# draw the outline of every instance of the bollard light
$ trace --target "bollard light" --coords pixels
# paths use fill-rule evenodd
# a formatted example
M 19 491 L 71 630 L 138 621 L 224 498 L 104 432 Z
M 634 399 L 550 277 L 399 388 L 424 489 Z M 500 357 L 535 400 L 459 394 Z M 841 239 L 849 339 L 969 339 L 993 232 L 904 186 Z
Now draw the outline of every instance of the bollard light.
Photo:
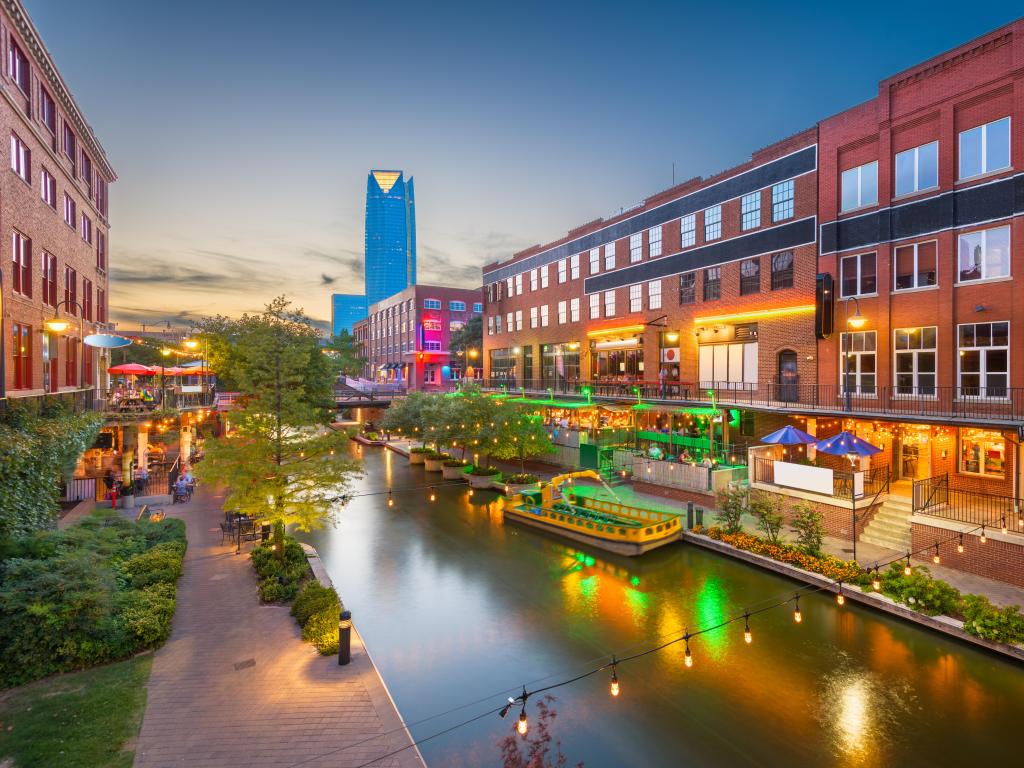
M 352 627 L 351 612 L 347 610 L 343 610 L 340 614 L 339 623 L 339 641 L 338 664 L 343 665 L 349 664 L 351 660 L 351 633 Z

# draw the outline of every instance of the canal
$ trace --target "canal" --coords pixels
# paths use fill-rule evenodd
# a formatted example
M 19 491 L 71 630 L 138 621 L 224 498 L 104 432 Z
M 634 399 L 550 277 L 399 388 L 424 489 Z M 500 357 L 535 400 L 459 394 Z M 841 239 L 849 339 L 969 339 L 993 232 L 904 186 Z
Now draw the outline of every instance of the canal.
M 393 509 L 382 495 L 355 498 L 341 514 L 338 527 L 302 536 L 316 546 L 408 724 L 480 699 L 485 701 L 411 728 L 418 740 L 501 704 L 505 694 L 571 677 L 611 658 L 661 643 L 686 627 L 703 627 L 796 589 L 795 583 L 704 550 L 678 543 L 635 559 L 613 556 L 503 521 L 497 494 L 479 491 L 470 499 L 465 485 L 439 488 L 433 504 L 426 491 L 396 492 Z M 1024 670 L 992 656 L 859 607 L 839 607 L 830 595 L 802 597 L 800 625 L 784 607 L 752 618 L 753 643 L 745 644 L 741 624 L 705 635 L 691 643 L 694 667 L 685 669 L 681 643 L 618 668 L 621 696 L 609 696 L 609 674 L 601 673 L 556 691 L 554 734 L 572 766 L 582 760 L 586 766 L 946 766 L 1014 762 L 1024 715 Z M 500 766 L 497 742 L 512 728 L 517 712 L 504 721 L 494 715 L 421 745 L 430 766 Z M 356 490 L 400 489 L 443 481 L 382 448 L 364 450 L 366 474 Z

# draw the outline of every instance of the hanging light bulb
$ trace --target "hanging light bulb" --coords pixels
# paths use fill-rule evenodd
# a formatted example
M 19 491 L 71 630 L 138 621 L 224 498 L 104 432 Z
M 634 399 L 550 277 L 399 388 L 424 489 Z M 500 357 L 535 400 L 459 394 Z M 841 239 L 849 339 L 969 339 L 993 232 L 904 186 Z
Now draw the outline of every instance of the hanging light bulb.
M 799 595 L 795 595 L 794 599 L 795 605 L 793 615 L 794 621 L 798 624 L 802 622 L 802 614 L 800 610 L 799 603 Z
M 1008 532 L 1005 515 L 1002 519 L 1001 532 L 1002 534 L 1006 535 Z
M 684 663 L 687 668 L 691 668 L 693 665 L 693 660 L 688 642 L 689 638 L 688 634 L 684 636 L 685 648 Z
M 391 490 L 389 490 L 388 493 L 387 505 L 390 508 L 394 506 L 394 501 Z
M 610 684 L 610 692 L 611 696 L 616 697 L 620 695 L 620 687 L 616 672 L 616 663 L 613 656 L 612 668 L 612 672 Z
M 911 558 L 909 551 L 907 554 L 907 560 L 906 564 L 904 568 L 904 575 L 908 577 L 912 575 Z
M 987 538 L 985 532 L 985 527 L 983 524 L 981 527 L 981 534 L 979 538 L 979 540 L 981 544 L 985 544 L 987 542 Z
M 473 488 L 469 488 L 468 496 L 471 497 L 473 496 L 474 492 Z
M 745 644 L 752 644 L 752 634 L 749 625 L 749 614 L 744 614 L 745 621 L 744 638 Z
M 876 591 L 880 591 L 881 585 L 880 577 L 877 564 L 874 569 L 874 576 L 872 580 L 872 589 Z
M 957 552 L 961 555 L 964 551 L 963 535 L 964 534 L 960 533 L 958 542 L 957 547 Z
M 527 716 L 525 712 L 525 703 L 524 703 L 517 725 L 517 732 L 521 735 L 526 736 L 528 729 L 528 723 Z
M 932 559 L 934 564 L 939 564 L 941 560 L 939 553 L 939 546 L 937 542 L 934 546 L 935 551 Z
M 845 597 L 842 590 L 842 583 L 840 580 L 838 583 L 838 592 L 836 598 L 837 604 L 841 606 L 845 604 Z
M 433 486 L 431 486 L 430 490 L 429 499 L 433 503 L 436 499 L 436 495 L 435 490 Z

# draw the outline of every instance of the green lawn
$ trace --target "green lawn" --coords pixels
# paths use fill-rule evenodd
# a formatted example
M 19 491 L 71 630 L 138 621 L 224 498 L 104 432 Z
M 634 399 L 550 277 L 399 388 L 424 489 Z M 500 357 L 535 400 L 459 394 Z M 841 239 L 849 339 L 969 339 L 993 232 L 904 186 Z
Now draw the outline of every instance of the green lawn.
M 53 676 L 0 694 L 0 765 L 4 768 L 41 768 L 55 766 L 66 768 L 131 768 L 134 754 L 134 741 L 140 729 L 146 698 L 146 686 L 153 658 L 151 653 L 81 672 Z

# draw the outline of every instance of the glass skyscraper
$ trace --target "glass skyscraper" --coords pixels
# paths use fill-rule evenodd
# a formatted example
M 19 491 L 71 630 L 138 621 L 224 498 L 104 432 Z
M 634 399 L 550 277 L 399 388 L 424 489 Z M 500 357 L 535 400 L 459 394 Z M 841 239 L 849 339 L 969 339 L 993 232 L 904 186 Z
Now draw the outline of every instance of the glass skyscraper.
M 332 335 L 336 335 L 343 329 L 351 334 L 355 323 L 367 317 L 368 309 L 365 295 L 341 294 L 332 294 Z
M 365 229 L 365 290 L 367 307 L 397 293 L 416 283 L 416 247 L 414 187 L 412 178 L 405 180 L 401 170 L 370 170 L 367 182 Z

